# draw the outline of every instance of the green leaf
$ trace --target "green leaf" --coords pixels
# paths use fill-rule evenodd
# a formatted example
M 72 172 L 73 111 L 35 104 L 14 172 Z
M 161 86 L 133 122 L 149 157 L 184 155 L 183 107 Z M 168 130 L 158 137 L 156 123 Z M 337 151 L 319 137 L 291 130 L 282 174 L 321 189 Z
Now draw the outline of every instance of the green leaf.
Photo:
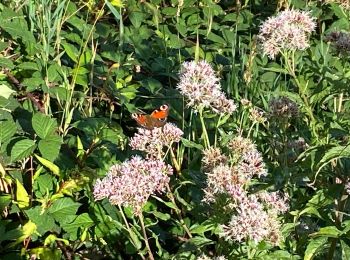
M 1 211 L 11 203 L 11 196 L 9 195 L 1 195 L 0 198 L 0 211 Z
M 17 67 L 24 70 L 38 70 L 40 69 L 37 63 L 33 62 L 22 62 L 24 63 L 20 63 Z
M 33 155 L 38 159 L 41 164 L 50 169 L 51 172 L 58 176 L 60 176 L 60 170 L 58 166 L 48 160 L 45 159 L 35 154 Z
M 105 0 L 105 2 L 106 4 L 113 14 L 116 20 L 119 21 L 120 19 L 120 15 L 116 8 L 109 2 L 111 1 Z
M 45 115 L 42 113 L 35 113 L 32 119 L 32 126 L 36 133 L 41 139 L 45 139 L 48 135 L 50 135 L 55 131 L 57 127 L 57 123 L 55 119 L 50 118 L 49 116 Z
M 16 181 L 16 201 L 18 204 L 18 206 L 20 209 L 25 208 L 29 206 L 29 196 L 26 190 L 22 184 L 17 178 Z
M 46 138 L 39 141 L 38 146 L 39 150 L 43 157 L 47 159 L 52 162 L 58 157 L 60 150 L 61 145 L 62 143 L 62 139 L 59 135 L 55 134 L 47 137 Z
M 156 211 L 149 211 L 151 212 L 147 212 L 152 214 L 156 217 L 164 221 L 166 221 L 170 219 L 171 219 L 171 218 L 170 214 L 160 212 Z
M 77 211 L 81 204 L 73 201 L 73 199 L 65 197 L 66 198 L 61 198 L 53 202 L 53 203 L 49 209 L 48 208 L 48 213 L 50 213 L 55 219 L 57 221 L 61 223 L 65 223 L 66 220 L 67 222 L 67 217 L 73 215 L 75 215 Z
M 312 239 L 307 246 L 304 257 L 304 260 L 311 260 L 320 250 L 324 248 L 327 243 L 328 239 L 327 237 L 318 237 L 320 238 Z
M 190 230 L 192 234 L 203 234 L 208 231 L 214 230 L 215 228 L 215 224 L 214 224 L 210 222 L 209 222 L 206 224 L 205 222 L 200 224 L 196 224 L 190 227 Z
M 15 242 L 14 242 L 7 246 L 10 246 L 8 247 L 14 246 L 22 242 L 29 237 L 36 233 L 37 228 L 35 224 L 31 221 L 29 220 L 26 224 L 25 223 L 21 229 L 20 228 L 21 233 L 22 233 L 20 237 L 17 238 Z
M 203 150 L 205 148 L 200 144 L 198 144 L 194 142 L 184 138 L 181 138 L 181 141 L 184 146 L 190 148 L 195 148 L 199 150 Z
M 1 67 L 3 68 L 14 69 L 15 65 L 14 67 L 13 61 L 8 58 L 6 58 L 0 57 L 0 69 Z
M 32 222 L 36 224 L 38 232 L 42 235 L 49 231 L 53 232 L 54 230 L 58 230 L 58 226 L 56 225 L 53 217 L 45 211 L 44 212 L 40 206 L 36 206 L 25 211 L 27 215 Z
M 156 196 L 151 196 L 154 198 L 166 205 L 168 207 L 175 210 L 178 210 L 178 208 L 175 204 L 171 202 L 167 202 L 160 198 Z
M 197 236 L 195 237 L 194 237 L 188 240 L 185 245 L 188 244 L 190 244 L 186 246 L 193 246 L 193 245 L 197 248 L 202 248 L 200 247 L 206 246 L 211 244 L 215 244 L 213 243 L 215 242 L 209 239 L 204 237 Z
M 22 139 L 14 144 L 11 151 L 11 161 L 14 162 L 25 158 L 31 155 L 35 149 L 36 147 L 36 146 L 35 142 L 29 139 Z
M 15 93 L 16 91 L 13 90 L 6 85 L 4 84 L 0 84 L 0 96 L 1 96 L 7 99 L 11 96 L 11 94 Z
M 16 129 L 16 124 L 12 121 L 3 121 L 1 122 L 0 123 L 0 144 L 6 142 L 8 142 L 11 137 L 16 133 L 17 127 Z
M 321 228 L 320 229 L 319 231 L 312 234 L 312 237 L 320 237 L 318 236 L 327 237 L 337 238 L 343 233 L 334 226 L 330 226 Z
M 318 164 L 318 167 L 320 167 L 318 171 L 323 168 L 326 164 L 330 163 L 332 160 L 345 157 L 350 158 L 350 146 L 348 145 L 346 146 L 339 146 L 333 147 L 327 150 L 327 151 L 321 159 Z
M 78 228 L 84 229 L 88 228 L 94 225 L 94 221 L 91 218 L 88 213 L 84 213 L 80 215 L 71 223 L 66 223 L 63 227 L 64 230 L 69 233 L 78 233 L 76 232 L 80 229 Z M 76 238 L 77 234 L 74 234 L 75 236 Z
M 45 83 L 45 81 L 41 78 L 40 78 L 35 75 L 33 77 L 24 79 L 22 83 L 22 84 L 28 88 L 25 89 L 29 92 L 31 92 L 40 89 Z
M 318 211 L 317 208 L 316 208 L 312 206 L 308 207 L 307 207 L 300 212 L 299 215 L 300 216 L 306 214 L 314 215 L 320 218 L 321 220 L 322 218 L 322 217 Z
M 350 259 L 350 249 L 349 244 L 348 246 L 344 240 L 339 241 L 341 242 L 342 254 L 342 259 Z
M 76 63 L 78 62 L 78 58 L 79 52 L 77 48 L 73 45 L 68 43 L 62 43 L 62 45 L 65 51 L 69 58 L 70 58 Z

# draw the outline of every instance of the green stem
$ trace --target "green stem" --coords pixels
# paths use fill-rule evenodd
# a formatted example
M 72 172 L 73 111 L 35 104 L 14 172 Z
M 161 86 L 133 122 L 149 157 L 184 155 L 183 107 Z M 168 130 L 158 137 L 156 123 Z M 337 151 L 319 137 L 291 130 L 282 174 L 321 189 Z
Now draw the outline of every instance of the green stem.
M 209 148 L 210 147 L 210 143 L 208 134 L 206 128 L 203 116 L 203 108 L 200 108 L 199 110 L 200 120 L 202 127 L 202 135 L 204 135 L 204 140 L 205 148 Z
M 154 257 L 151 250 L 150 246 L 148 242 L 148 238 L 147 236 L 145 227 L 142 212 L 139 216 L 140 221 L 143 234 L 147 250 L 148 250 L 149 259 L 152 260 L 154 260 Z
M 305 94 L 305 90 L 298 79 L 295 73 L 295 51 L 290 51 L 292 52 L 283 53 L 282 51 L 282 55 L 284 58 L 285 62 L 289 75 L 292 76 L 299 90 L 299 94 L 301 97 L 305 106 L 306 110 L 307 113 L 310 118 L 311 122 L 311 124 L 314 134 L 317 135 L 315 130 L 314 127 L 316 125 L 316 121 L 306 95 Z
M 217 141 L 217 134 L 219 126 L 220 126 L 222 116 L 220 113 L 219 119 L 218 119 L 215 131 L 214 143 L 214 147 L 216 147 Z
M 180 213 L 181 213 L 181 211 L 176 204 L 176 202 L 173 194 L 171 190 L 169 185 L 167 183 L 168 196 L 171 201 L 175 207 L 175 211 L 182 226 L 187 234 L 189 238 L 192 238 L 192 235 L 186 224 L 183 219 Z
M 129 224 L 127 220 L 123 211 L 123 210 L 119 204 L 118 207 L 120 214 L 121 212 L 122 217 L 130 237 L 132 245 L 137 249 L 137 242 L 133 240 L 134 236 L 132 232 Z M 145 260 L 145 257 L 141 254 L 143 253 L 139 252 L 138 253 L 143 260 Z

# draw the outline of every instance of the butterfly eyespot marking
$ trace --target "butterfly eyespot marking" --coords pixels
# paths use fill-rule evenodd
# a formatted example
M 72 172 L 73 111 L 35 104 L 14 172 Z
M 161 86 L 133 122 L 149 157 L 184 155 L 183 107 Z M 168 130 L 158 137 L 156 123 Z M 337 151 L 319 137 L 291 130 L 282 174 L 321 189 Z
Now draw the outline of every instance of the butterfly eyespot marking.
M 158 108 L 162 111 L 164 111 L 168 109 L 169 107 L 169 106 L 165 104 L 159 107 L 161 108 Z
M 134 119 L 136 119 L 140 116 L 138 114 L 134 113 L 132 113 L 131 117 Z

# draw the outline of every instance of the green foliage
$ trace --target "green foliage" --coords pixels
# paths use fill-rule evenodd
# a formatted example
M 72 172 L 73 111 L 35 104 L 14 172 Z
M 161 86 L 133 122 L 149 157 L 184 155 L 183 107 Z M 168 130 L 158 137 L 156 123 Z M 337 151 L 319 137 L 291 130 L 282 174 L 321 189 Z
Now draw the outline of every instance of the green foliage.
M 61 0 L 21 1 L 4 0 L 0 4 L 0 211 L 0 259 L 32 258 L 35 254 L 39 259 L 146 259 L 151 251 L 156 259 L 196 259 L 203 253 L 213 256 L 225 255 L 227 259 L 350 259 L 350 224 L 348 199 L 350 188 L 345 186 L 350 181 L 349 102 L 350 67 L 348 51 L 345 56 L 324 40 L 332 31 L 350 31 L 350 11 L 335 1 L 331 4 L 320 1 L 266 1 L 262 0 L 230 1 L 199 0 L 169 1 L 150 0 L 76 1 Z M 201 162 L 203 149 L 214 143 L 218 148 L 228 143 L 237 132 L 252 139 L 264 157 L 269 173 L 265 179 L 256 182 L 253 190 L 282 190 L 289 195 L 290 210 L 281 216 L 283 224 L 281 244 L 273 245 L 265 241 L 226 241 L 221 235 L 220 218 L 229 221 L 224 198 L 220 207 L 202 203 L 206 179 Z M 129 114 L 143 110 L 150 111 L 165 103 L 171 106 L 169 120 L 184 130 L 184 135 L 180 143 L 167 151 L 163 159 L 172 164 L 176 174 L 171 177 L 170 188 L 165 195 L 151 197 L 143 208 L 142 219 L 135 216 L 130 208 L 113 206 L 108 200 L 94 201 L 93 186 L 97 179 L 104 177 L 111 165 L 127 160 L 133 152 L 127 144 L 137 127 Z M 288 3 L 291 8 L 309 10 L 317 19 L 317 28 L 311 39 L 310 48 L 271 60 L 262 55 L 256 36 L 262 22 Z M 180 65 L 184 60 L 205 59 L 214 66 L 225 93 L 239 105 L 234 115 L 220 117 L 213 112 L 190 110 L 176 87 Z M 281 96 L 287 97 L 298 105 L 299 116 L 287 120 L 271 117 L 271 100 Z M 257 122 L 252 119 L 252 109 L 263 112 L 269 120 Z M 301 149 L 288 145 L 300 137 L 309 145 Z

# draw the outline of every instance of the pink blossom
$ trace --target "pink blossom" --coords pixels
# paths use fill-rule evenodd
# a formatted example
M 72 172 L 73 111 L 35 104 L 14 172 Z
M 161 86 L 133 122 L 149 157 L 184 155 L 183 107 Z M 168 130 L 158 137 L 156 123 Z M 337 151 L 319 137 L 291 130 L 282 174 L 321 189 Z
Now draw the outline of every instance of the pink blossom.
M 232 100 L 226 98 L 224 93 L 222 92 L 219 78 L 215 76 L 215 73 L 210 64 L 203 60 L 197 62 L 193 61 L 189 62 L 183 62 L 180 74 L 180 80 L 177 86 L 180 92 L 187 100 L 187 106 L 192 107 L 196 110 L 199 110 L 203 108 L 210 108 L 213 112 L 221 114 L 232 114 L 236 110 L 236 106 Z
M 116 205 L 131 206 L 136 214 L 140 214 L 143 206 L 148 200 L 149 196 L 157 192 L 160 193 L 164 191 L 166 186 L 169 182 L 169 177 L 173 172 L 172 167 L 159 160 L 145 160 L 138 156 L 136 156 L 131 158 L 131 159 L 120 164 L 113 165 L 110 169 L 105 178 L 96 182 L 94 186 L 94 196 L 97 201 L 104 198 L 108 198 L 112 205 Z
M 163 127 L 155 128 L 150 130 L 143 128 L 138 128 L 138 132 L 132 137 L 130 141 L 130 145 L 133 150 L 137 150 L 145 152 L 149 158 L 161 158 L 164 154 L 163 148 L 166 147 L 168 148 L 171 147 L 172 143 L 180 141 L 183 134 L 183 131 L 171 123 L 166 123 Z
M 309 47 L 308 37 L 315 29 L 316 25 L 315 18 L 311 17 L 309 12 L 302 11 L 296 10 L 287 10 L 280 12 L 277 16 L 268 18 L 265 22 L 261 25 L 260 30 L 258 37 L 262 45 L 264 54 L 268 55 L 270 58 L 274 59 L 278 53 L 284 50 L 303 50 Z

